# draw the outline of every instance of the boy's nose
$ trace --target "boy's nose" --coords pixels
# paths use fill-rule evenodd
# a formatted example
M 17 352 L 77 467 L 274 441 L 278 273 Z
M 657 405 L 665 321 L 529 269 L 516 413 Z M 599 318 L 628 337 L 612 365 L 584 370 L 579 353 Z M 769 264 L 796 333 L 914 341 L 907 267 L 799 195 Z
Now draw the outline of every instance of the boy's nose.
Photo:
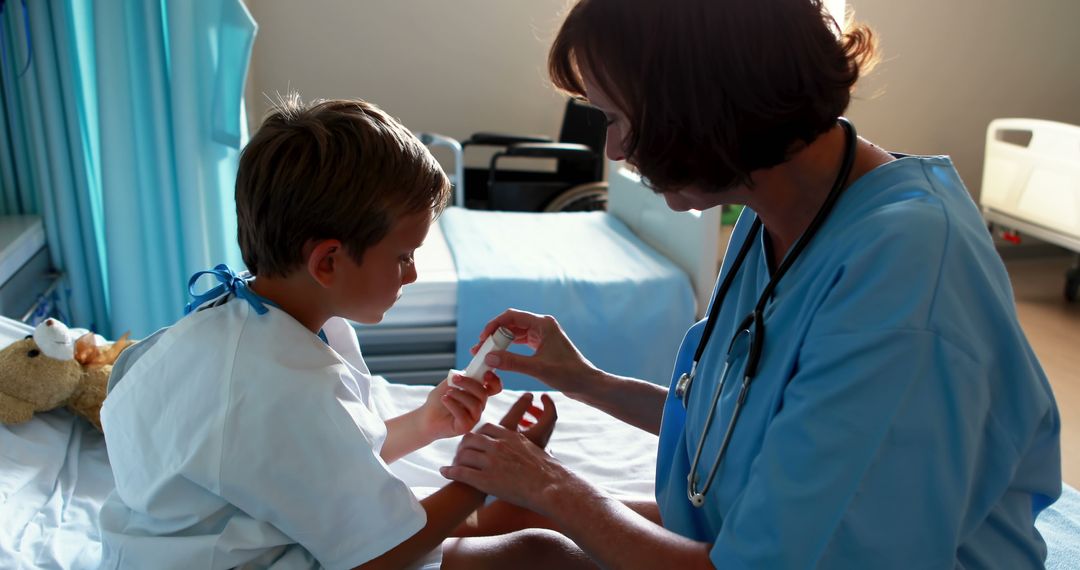
M 405 285 L 410 284 L 416 281 L 418 276 L 417 272 L 416 267 L 411 265 L 406 271 L 403 277 L 402 284 Z

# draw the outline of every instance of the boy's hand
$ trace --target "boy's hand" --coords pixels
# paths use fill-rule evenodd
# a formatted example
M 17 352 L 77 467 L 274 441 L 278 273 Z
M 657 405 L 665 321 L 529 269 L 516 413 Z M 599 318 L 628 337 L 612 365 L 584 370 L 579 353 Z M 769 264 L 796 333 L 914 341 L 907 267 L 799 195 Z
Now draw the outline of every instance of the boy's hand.
M 479 420 L 489 397 L 502 391 L 501 381 L 495 373 L 489 371 L 485 375 L 483 384 L 470 378 L 460 375 L 459 371 L 452 370 L 449 376 L 432 390 L 419 410 L 422 431 L 432 440 L 457 436 L 468 432 Z M 451 376 L 456 386 L 449 385 Z
M 522 433 L 527 439 L 541 449 L 546 448 L 554 429 L 557 418 L 557 412 L 553 400 L 546 394 L 541 394 L 542 409 L 533 404 L 533 393 L 524 393 L 514 404 L 499 423 L 504 428 Z M 535 420 L 531 420 L 525 417 L 526 413 Z
M 557 416 L 552 399 L 544 393 L 541 397 L 543 409 L 534 407 L 532 393 L 522 395 L 498 425 L 486 424 L 474 432 L 466 434 L 459 445 L 451 466 L 441 468 L 440 473 L 446 478 L 464 483 L 511 503 L 544 514 L 544 490 L 553 488 L 554 483 L 565 480 L 570 474 L 544 449 L 551 435 Z M 536 418 L 535 424 L 525 420 L 526 413 Z

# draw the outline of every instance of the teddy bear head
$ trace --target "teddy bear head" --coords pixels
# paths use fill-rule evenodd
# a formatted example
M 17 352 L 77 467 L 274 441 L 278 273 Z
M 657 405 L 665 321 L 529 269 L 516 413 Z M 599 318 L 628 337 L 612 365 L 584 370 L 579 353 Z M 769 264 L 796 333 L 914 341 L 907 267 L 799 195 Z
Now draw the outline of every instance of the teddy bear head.
M 100 376 L 102 372 L 107 380 L 108 371 L 101 369 L 112 364 L 119 352 L 130 343 L 124 339 L 110 346 L 101 337 L 79 329 L 70 329 L 58 320 L 49 319 L 38 325 L 33 334 L 0 350 L 0 423 L 13 424 L 28 421 L 34 413 L 50 410 L 70 403 L 84 391 L 88 375 Z

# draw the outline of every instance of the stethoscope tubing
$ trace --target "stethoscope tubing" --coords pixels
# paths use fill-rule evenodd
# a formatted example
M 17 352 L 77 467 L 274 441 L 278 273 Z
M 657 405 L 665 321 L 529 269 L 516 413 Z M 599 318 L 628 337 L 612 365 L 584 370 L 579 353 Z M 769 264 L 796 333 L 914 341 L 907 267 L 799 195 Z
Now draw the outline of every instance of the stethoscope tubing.
M 838 121 L 844 129 L 846 137 L 845 151 L 837 177 L 832 188 L 807 228 L 784 258 L 758 298 L 753 311 L 737 328 L 729 349 L 729 356 L 737 336 L 747 331 L 751 337 L 740 390 L 717 455 L 701 489 L 697 489 L 698 478 L 697 471 L 706 438 L 714 418 L 718 403 L 731 368 L 732 359 L 726 359 L 719 383 L 714 391 L 711 403 L 687 478 L 687 496 L 693 506 L 700 508 L 728 449 L 736 425 L 762 357 L 764 341 L 764 309 L 773 296 L 776 286 L 821 227 L 846 186 L 854 163 L 858 138 L 854 126 L 841 116 Z M 682 374 L 676 383 L 676 396 L 682 399 L 684 407 L 688 407 L 690 393 L 698 365 L 714 329 L 722 304 L 762 225 L 761 219 L 756 217 L 727 274 L 716 292 L 702 336 L 696 349 L 690 372 Z

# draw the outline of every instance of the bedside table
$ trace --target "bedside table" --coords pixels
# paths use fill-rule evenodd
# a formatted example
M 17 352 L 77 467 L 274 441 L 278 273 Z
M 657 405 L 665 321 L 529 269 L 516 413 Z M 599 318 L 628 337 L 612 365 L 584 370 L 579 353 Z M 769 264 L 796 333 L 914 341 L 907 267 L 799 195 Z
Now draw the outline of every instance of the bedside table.
M 50 316 L 55 316 L 58 311 L 60 275 L 52 269 L 46 245 L 44 228 L 39 216 L 0 216 L 0 315 L 33 324 Z

